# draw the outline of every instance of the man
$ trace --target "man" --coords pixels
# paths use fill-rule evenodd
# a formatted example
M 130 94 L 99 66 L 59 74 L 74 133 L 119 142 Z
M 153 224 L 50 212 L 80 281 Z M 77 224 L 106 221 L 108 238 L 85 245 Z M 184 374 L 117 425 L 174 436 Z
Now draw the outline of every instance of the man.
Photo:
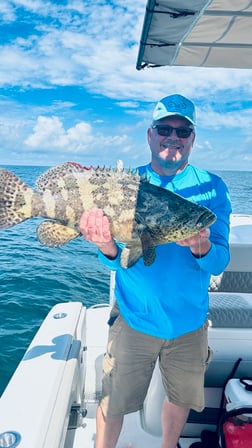
M 97 433 L 96 448 L 115 448 L 120 433 L 124 415 L 141 408 L 146 394 L 156 360 L 158 359 L 166 394 L 162 412 L 162 448 L 175 448 L 190 410 L 201 411 L 204 407 L 204 373 L 210 358 L 207 336 L 208 288 L 210 275 L 222 273 L 229 261 L 228 237 L 229 233 L 229 217 L 231 209 L 228 191 L 223 181 L 217 176 L 190 165 L 188 161 L 195 141 L 195 108 L 190 100 L 180 95 L 175 94 L 162 99 L 154 109 L 152 124 L 148 130 L 148 141 L 151 152 L 151 163 L 138 169 L 140 173 L 147 173 L 151 183 L 175 192 L 186 198 L 209 208 L 216 214 L 217 219 L 210 229 L 202 230 L 198 235 L 176 243 L 157 246 L 155 263 L 145 268 L 142 258 L 130 269 L 123 269 L 119 264 L 120 246 L 111 237 L 108 219 L 101 210 L 93 210 L 81 216 L 80 228 L 85 238 L 96 244 L 99 249 L 100 260 L 116 273 L 115 295 L 117 302 L 111 313 L 107 351 L 104 361 L 103 396 L 97 410 Z

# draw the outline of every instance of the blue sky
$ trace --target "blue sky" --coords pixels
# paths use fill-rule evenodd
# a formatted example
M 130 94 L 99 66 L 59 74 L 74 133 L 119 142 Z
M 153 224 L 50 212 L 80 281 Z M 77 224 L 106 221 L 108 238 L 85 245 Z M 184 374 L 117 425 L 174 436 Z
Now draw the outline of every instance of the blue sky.
M 191 159 L 192 162 L 203 168 L 215 170 L 221 169 L 252 170 L 252 81 L 251 70 L 207 69 L 168 67 L 137 71 L 135 67 L 146 3 L 146 0 L 73 0 L 69 1 L 27 0 L 14 1 L 0 0 L 0 165 L 51 165 L 71 160 L 87 165 L 114 166 L 119 158 L 127 167 L 148 163 L 150 155 L 146 139 L 146 131 L 151 121 L 152 110 L 159 99 L 171 93 L 181 93 L 192 99 L 196 104 L 198 120 L 196 141 Z

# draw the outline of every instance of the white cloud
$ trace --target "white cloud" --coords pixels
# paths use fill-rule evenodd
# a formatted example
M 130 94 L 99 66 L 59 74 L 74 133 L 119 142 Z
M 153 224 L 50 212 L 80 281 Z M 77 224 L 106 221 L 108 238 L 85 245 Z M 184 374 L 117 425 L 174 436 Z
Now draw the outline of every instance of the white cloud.
M 245 133 L 248 132 L 251 136 L 252 120 L 252 109 L 242 109 L 234 111 L 227 112 L 227 111 L 218 112 L 214 110 L 210 107 L 202 107 L 198 113 L 198 120 L 200 125 L 203 126 L 215 129 L 219 129 L 224 126 L 224 127 L 233 129 L 238 128 L 242 129 Z
M 120 107 L 130 109 L 134 109 L 139 108 L 139 103 L 134 101 L 124 101 L 122 102 L 117 102 L 117 103 Z
M 39 116 L 33 129 L 33 133 L 27 137 L 24 143 L 29 147 L 41 151 L 41 149 L 63 151 L 67 153 L 76 153 L 80 152 L 83 153 L 91 150 L 95 147 L 118 147 L 127 141 L 127 135 L 113 136 L 105 136 L 100 133 L 94 135 L 91 125 L 85 122 L 81 122 L 72 127 L 65 129 L 62 123 L 58 116 L 49 117 Z
M 4 22 L 8 22 L 6 23 L 13 22 L 15 19 L 15 11 L 13 7 L 10 3 L 5 1 L 1 1 L 0 7 L 1 6 L 0 12 L 0 16 Z

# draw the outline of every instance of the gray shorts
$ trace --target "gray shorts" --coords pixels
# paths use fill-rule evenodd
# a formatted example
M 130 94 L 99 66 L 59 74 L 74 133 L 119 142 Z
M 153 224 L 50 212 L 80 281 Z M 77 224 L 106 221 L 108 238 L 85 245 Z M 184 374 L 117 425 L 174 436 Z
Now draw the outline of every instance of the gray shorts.
M 157 358 L 158 359 L 165 391 L 169 401 L 179 406 L 200 411 L 204 408 L 204 374 L 210 360 L 211 352 L 208 346 L 208 323 L 206 322 L 201 328 L 171 340 L 167 340 L 151 336 L 135 330 L 128 326 L 119 314 L 110 327 L 107 349 L 103 364 L 103 390 L 100 404 L 104 415 L 111 418 L 117 418 L 125 414 L 137 411 L 142 408 Z

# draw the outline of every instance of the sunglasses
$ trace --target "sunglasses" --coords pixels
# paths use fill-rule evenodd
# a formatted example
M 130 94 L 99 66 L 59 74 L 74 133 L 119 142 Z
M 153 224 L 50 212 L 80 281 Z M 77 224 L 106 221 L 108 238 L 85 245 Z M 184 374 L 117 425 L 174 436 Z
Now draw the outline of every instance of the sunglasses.
M 157 130 L 157 132 L 160 136 L 169 137 L 172 133 L 174 129 L 178 138 L 188 138 L 194 130 L 195 129 L 193 129 L 189 127 L 183 126 L 175 128 L 171 126 L 167 125 L 152 125 L 152 128 Z

